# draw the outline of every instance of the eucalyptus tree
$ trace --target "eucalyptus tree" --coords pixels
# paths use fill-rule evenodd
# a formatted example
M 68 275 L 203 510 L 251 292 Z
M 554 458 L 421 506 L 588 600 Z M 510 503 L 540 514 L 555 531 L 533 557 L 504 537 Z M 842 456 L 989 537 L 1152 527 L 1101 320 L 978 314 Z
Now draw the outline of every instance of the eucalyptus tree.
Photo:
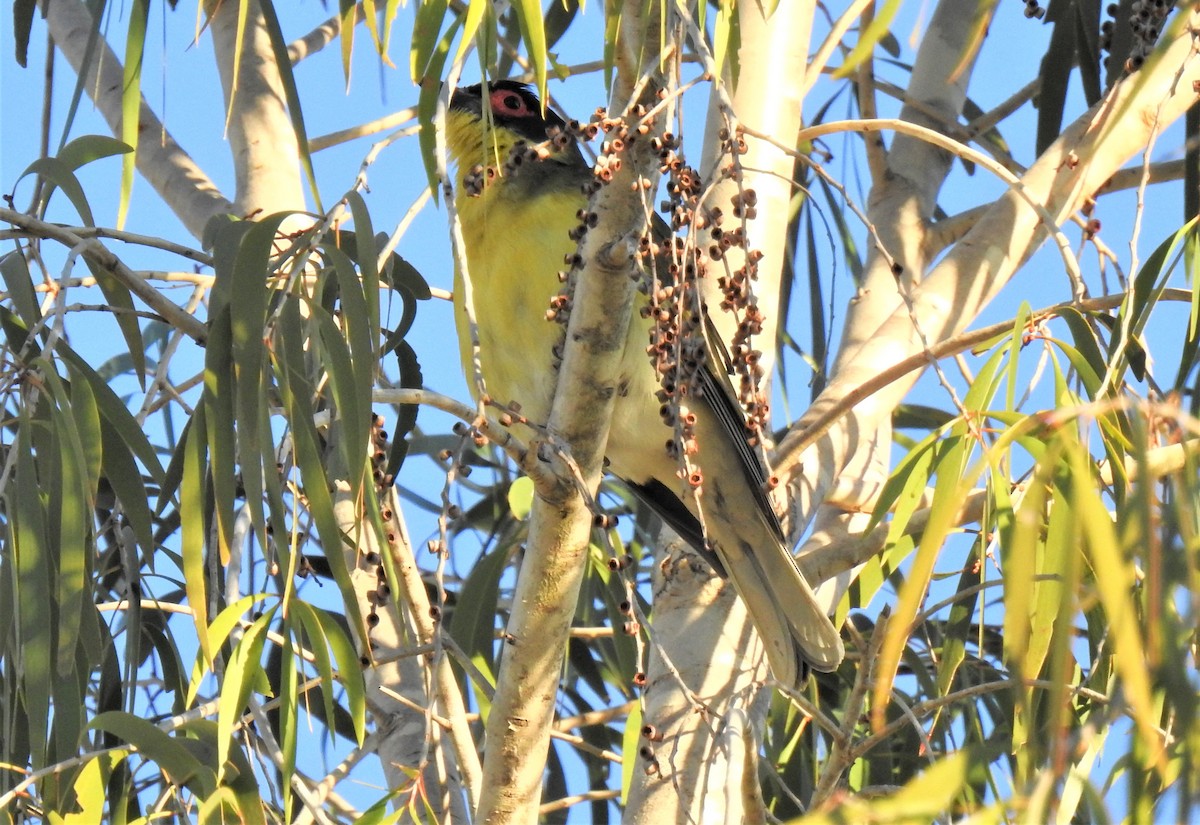
M 4 425 L 0 492 L 0 807 L 12 820 L 127 821 L 160 816 L 261 821 L 489 820 L 762 821 L 808 813 L 809 821 L 1189 819 L 1197 810 L 1196 636 L 1199 572 L 1194 217 L 1200 209 L 1197 13 L 1191 4 L 1067 0 L 1039 3 L 604 3 L 339 2 L 337 13 L 258 0 L 197 5 L 14 0 L 0 217 Z M 669 325 L 702 305 L 733 356 L 770 470 L 765 487 L 848 651 L 843 664 L 798 686 L 776 682 L 733 588 L 602 467 L 614 373 L 602 339 L 640 288 Z M 464 403 L 472 372 L 449 379 L 449 273 L 464 261 L 442 126 L 454 85 L 517 75 L 565 112 L 597 175 L 555 316 L 567 324 L 552 420 L 526 422 L 504 402 Z M 672 253 L 674 282 L 646 285 L 639 249 Z M 654 234 L 661 211 L 675 236 Z

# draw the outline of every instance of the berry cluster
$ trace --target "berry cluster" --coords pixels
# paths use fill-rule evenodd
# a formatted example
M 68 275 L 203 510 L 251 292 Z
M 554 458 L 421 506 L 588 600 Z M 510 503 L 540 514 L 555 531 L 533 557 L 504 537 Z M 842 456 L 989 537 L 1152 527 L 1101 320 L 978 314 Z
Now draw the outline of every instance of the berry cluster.
M 372 550 L 363 554 L 361 562 L 376 569 L 377 587 L 366 594 L 367 608 L 365 619 L 368 631 L 380 623 L 379 609 L 387 605 L 392 593 L 380 552 Z M 371 441 L 373 449 L 371 460 L 373 479 L 381 499 L 392 484 L 393 479 L 386 473 L 388 434 L 383 428 L 384 418 L 371 412 Z M 389 543 L 395 540 L 392 510 L 384 504 L 380 514 L 385 525 L 389 531 L 385 538 Z M 371 639 L 365 639 L 366 648 L 363 652 L 362 661 L 364 667 L 370 664 Z
M 701 296 L 700 280 L 715 273 L 722 297 L 720 308 L 737 316 L 738 325 L 730 345 L 732 370 L 739 380 L 738 397 L 746 416 L 747 435 L 757 441 L 769 419 L 769 402 L 759 386 L 762 375 L 761 352 L 751 346 L 752 337 L 762 332 L 764 318 L 754 299 L 751 284 L 756 279 L 761 253 L 747 248 L 744 224 L 756 216 L 757 197 L 753 190 L 742 190 L 732 198 L 732 215 L 739 225 L 728 229 L 722 208 L 702 204 L 705 194 L 699 174 L 680 159 L 675 138 L 668 133 L 654 143 L 660 158 L 660 170 L 668 176 L 667 193 L 669 198 L 661 208 L 670 215 L 672 231 L 691 230 L 692 243 L 676 235 L 662 248 L 649 241 L 643 244 L 643 256 L 654 259 L 654 283 L 647 285 L 648 305 L 643 312 L 654 320 L 648 351 L 662 382 L 659 397 L 664 421 L 675 430 L 676 437 L 669 449 L 677 458 L 692 455 L 696 448 L 693 431 L 694 417 L 687 409 L 687 397 L 703 395 L 704 370 L 715 333 L 705 324 L 708 308 Z M 737 177 L 738 159 L 747 149 L 742 134 L 721 133 L 725 155 L 734 159 L 722 169 L 723 176 Z M 726 254 L 735 247 L 743 251 L 743 265 L 733 268 Z M 689 483 L 700 484 L 699 473 L 687 470 Z
M 732 198 L 731 212 L 738 225 L 729 228 L 721 208 L 703 205 L 705 190 L 701 175 L 681 158 L 678 138 L 669 132 L 651 138 L 651 146 L 658 156 L 660 173 L 666 176 L 666 200 L 660 206 L 669 219 L 671 236 L 657 238 L 650 232 L 639 243 L 641 291 L 648 297 L 641 316 L 652 320 L 647 352 L 661 383 L 658 393 L 662 418 L 675 434 L 667 447 L 670 454 L 685 461 L 682 473 L 696 487 L 702 480 L 698 471 L 686 465 L 686 457 L 695 454 L 694 415 L 688 408 L 688 399 L 703 396 L 711 331 L 705 327 L 708 309 L 699 286 L 712 268 L 722 295 L 720 309 L 734 313 L 739 322 L 730 346 L 731 367 L 738 380 L 738 398 L 747 414 L 747 435 L 752 441 L 758 439 L 769 421 L 769 401 L 759 387 L 762 376 L 761 352 L 752 347 L 752 337 L 762 333 L 764 317 L 750 289 L 763 254 L 746 246 L 745 222 L 756 218 L 757 198 L 754 190 L 742 190 Z M 587 196 L 612 180 L 626 148 L 650 133 L 647 123 L 635 127 L 598 109 L 587 124 L 568 123 L 566 139 L 589 139 L 604 133 L 593 179 L 583 186 Z M 567 287 L 551 300 L 545 316 L 565 326 L 571 310 L 571 282 L 583 262 L 576 249 L 567 254 L 558 279 Z M 725 131 L 720 135 L 725 155 L 733 159 L 720 173 L 728 178 L 738 177 L 738 158 L 748 150 L 742 133 Z M 585 209 L 578 212 L 579 223 L 569 234 L 576 243 L 597 223 L 597 216 Z M 743 265 L 734 267 L 726 254 L 735 247 L 742 250 Z M 647 114 L 641 106 L 632 113 L 638 122 Z M 561 342 L 555 349 L 556 364 L 561 361 Z M 551 133 L 551 141 L 564 139 L 562 133 Z M 652 185 L 646 180 L 639 185 L 646 190 Z
M 1173 3 L 1163 0 L 1134 0 L 1131 6 L 1129 24 L 1133 37 L 1130 53 L 1125 63 L 1125 70 L 1131 72 L 1137 70 L 1154 47 L 1163 30 L 1166 19 L 1173 7 Z M 1111 3 L 1108 9 L 1109 14 L 1115 17 L 1116 5 Z

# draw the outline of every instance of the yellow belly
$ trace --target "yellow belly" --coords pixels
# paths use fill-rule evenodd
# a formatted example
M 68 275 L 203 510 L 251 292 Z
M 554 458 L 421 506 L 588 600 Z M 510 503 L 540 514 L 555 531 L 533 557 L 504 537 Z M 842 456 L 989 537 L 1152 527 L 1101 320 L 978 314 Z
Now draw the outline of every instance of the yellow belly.
M 541 195 L 532 204 L 502 197 L 494 190 L 486 190 L 482 197 L 460 197 L 457 202 L 461 219 L 472 288 L 472 301 L 479 337 L 482 372 L 487 394 L 502 406 L 517 401 L 522 415 L 535 425 L 547 422 L 557 377 L 552 350 L 562 339 L 562 325 L 545 318 L 551 299 L 563 289 L 556 273 L 567 268 L 563 258 L 576 250 L 567 233 L 579 222 L 575 214 L 587 203 L 576 191 Z M 672 478 L 676 466 L 664 447 L 672 434 L 660 419 L 656 376 L 645 352 L 650 322 L 635 314 L 631 321 L 618 386 L 624 391 L 615 404 L 608 454 L 614 472 L 637 483 L 655 476 Z M 477 393 L 471 371 L 472 351 L 468 329 L 462 272 L 456 272 L 454 294 L 461 355 L 473 393 Z

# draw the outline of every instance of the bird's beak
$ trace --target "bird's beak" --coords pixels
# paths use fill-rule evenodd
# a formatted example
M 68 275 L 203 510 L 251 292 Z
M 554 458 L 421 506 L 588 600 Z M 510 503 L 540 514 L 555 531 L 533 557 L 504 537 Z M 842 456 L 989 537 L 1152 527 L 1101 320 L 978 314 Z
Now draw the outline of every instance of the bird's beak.
M 449 102 L 449 111 L 461 111 L 477 115 L 482 114 L 482 98 L 479 85 L 469 87 L 460 87 L 454 90 Z

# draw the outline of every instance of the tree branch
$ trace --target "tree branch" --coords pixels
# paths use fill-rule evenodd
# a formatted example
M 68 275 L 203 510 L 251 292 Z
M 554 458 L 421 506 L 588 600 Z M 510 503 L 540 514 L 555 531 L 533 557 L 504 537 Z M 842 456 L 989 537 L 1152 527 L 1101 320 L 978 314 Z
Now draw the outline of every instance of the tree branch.
M 298 142 L 287 110 L 281 77 L 258 0 L 249 0 L 245 6 L 246 18 L 239 21 L 240 3 L 216 3 L 210 23 L 214 52 L 224 91 L 227 110 L 227 129 L 235 169 L 236 195 L 233 211 L 240 217 L 252 217 L 305 209 L 305 198 L 300 176 Z
M 557 450 L 547 450 L 547 458 L 557 465 L 562 482 L 551 490 L 540 487 L 531 512 L 528 544 L 519 574 L 495 698 L 488 722 L 482 798 L 476 819 L 486 823 L 536 822 L 546 756 L 567 640 L 585 570 L 592 519 L 589 503 L 599 483 L 616 391 L 616 383 L 636 291 L 634 273 L 638 242 L 647 224 L 641 180 L 654 178 L 659 160 L 646 140 L 637 140 L 623 153 L 621 166 L 610 183 L 599 191 L 588 208 L 598 216 L 598 223 L 585 234 L 580 251 L 584 264 L 577 276 L 560 374 L 548 424 L 551 443 L 569 448 L 571 469 L 565 468 Z M 653 104 L 652 89 L 638 79 L 644 66 L 656 66 L 658 4 L 624 3 L 613 110 L 627 114 L 635 103 Z M 575 467 L 589 494 L 575 485 Z
M 57 241 L 72 251 L 78 253 L 110 273 L 124 286 L 167 322 L 196 341 L 202 343 L 207 339 L 207 327 L 200 321 L 169 300 L 146 280 L 132 271 L 112 252 L 95 238 L 83 238 L 58 225 L 45 222 L 14 210 L 0 208 L 0 221 L 6 222 L 34 236 Z
M 200 238 L 207 221 L 215 215 L 233 212 L 234 208 L 211 180 L 175 140 L 143 99 L 139 117 L 140 129 L 136 161 L 137 168 L 194 237 Z M 100 37 L 97 43 L 98 53 L 84 66 L 89 38 L 97 25 L 85 5 L 77 0 L 41 0 L 40 5 L 55 44 L 82 78 L 83 86 L 115 135 L 121 134 L 123 67 L 116 55 Z
M 860 403 L 817 441 L 797 450 L 804 431 L 849 393 L 909 356 L 929 354 L 914 330 L 914 318 L 930 343 L 942 342 L 960 333 L 1012 277 L 1049 231 L 1053 230 L 1111 177 L 1131 157 L 1143 149 L 1154 133 L 1180 117 L 1196 99 L 1191 83 L 1200 77 L 1200 63 L 1194 50 L 1192 30 L 1185 25 L 1162 50 L 1162 56 L 1116 86 L 1107 98 L 1071 125 L 1006 195 L 999 199 L 910 295 L 910 307 L 898 307 L 844 363 L 837 376 L 779 446 L 778 474 L 804 483 L 796 505 L 804 508 L 826 497 L 856 451 L 865 448 L 864 439 L 888 416 L 916 379 L 915 373 L 902 378 Z M 1184 24 L 1196 25 L 1195 12 L 1184 18 Z M 1046 227 L 1042 214 L 1051 216 L 1051 225 Z

